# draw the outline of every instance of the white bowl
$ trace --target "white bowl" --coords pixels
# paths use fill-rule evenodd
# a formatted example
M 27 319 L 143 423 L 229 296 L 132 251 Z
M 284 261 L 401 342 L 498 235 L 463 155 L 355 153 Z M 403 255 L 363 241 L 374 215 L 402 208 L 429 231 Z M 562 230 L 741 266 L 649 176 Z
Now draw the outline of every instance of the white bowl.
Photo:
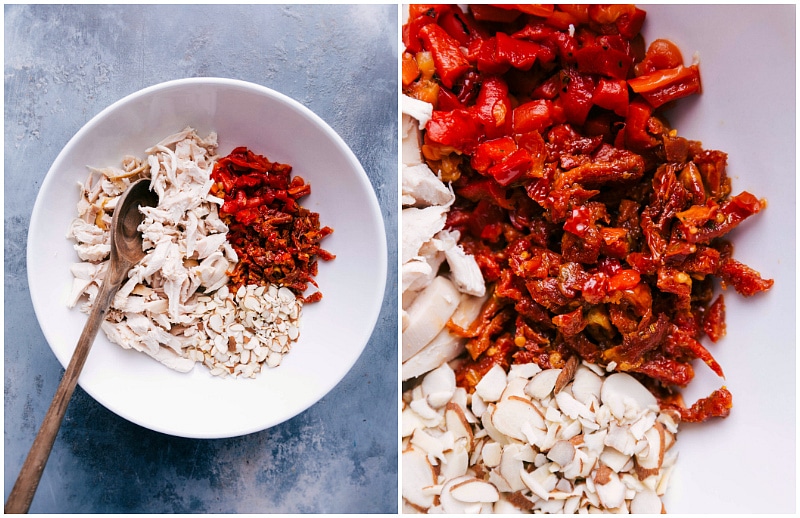
M 216 378 L 199 364 L 188 374 L 175 373 L 144 354 L 119 348 L 100 331 L 78 382 L 82 388 L 111 411 L 141 426 L 171 435 L 199 438 L 231 437 L 262 430 L 293 417 L 325 396 L 350 370 L 368 342 L 378 317 L 386 284 L 387 262 L 386 236 L 377 199 L 361 164 L 341 138 L 320 118 L 298 102 L 265 87 L 243 81 L 215 78 L 197 78 L 172 81 L 152 86 L 121 99 L 94 117 L 73 137 L 57 157 L 43 183 L 34 206 L 28 238 L 28 277 L 34 309 L 47 341 L 60 362 L 67 366 L 87 316 L 66 306 L 71 284 L 70 264 L 80 260 L 66 236 L 68 226 L 77 213 L 78 182 L 86 179 L 88 166 L 118 165 L 124 154 L 143 156 L 146 148 L 189 125 L 204 136 L 211 131 L 218 132 L 220 156 L 228 154 L 234 147 L 245 146 L 275 161 L 293 165 L 293 174 L 301 176 L 311 185 L 312 193 L 301 201 L 305 207 L 320 214 L 321 223 L 334 228 L 334 233 L 323 240 L 321 246 L 337 256 L 332 262 L 320 261 L 317 279 L 324 299 L 303 309 L 300 338 L 278 368 L 266 369 L 255 379 Z

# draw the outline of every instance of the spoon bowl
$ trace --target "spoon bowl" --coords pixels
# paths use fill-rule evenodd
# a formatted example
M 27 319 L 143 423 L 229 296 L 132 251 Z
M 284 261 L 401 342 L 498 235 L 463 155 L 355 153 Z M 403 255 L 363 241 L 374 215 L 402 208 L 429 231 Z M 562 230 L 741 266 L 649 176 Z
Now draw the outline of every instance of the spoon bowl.
M 141 179 L 132 184 L 120 198 L 113 214 L 110 235 L 111 251 L 109 265 L 104 279 L 77 345 L 52 401 L 5 505 L 5 513 L 26 513 L 29 509 L 68 405 L 99 328 L 116 293 L 127 276 L 128 271 L 145 256 L 142 235 L 137 229 L 143 218 L 140 206 L 155 206 L 158 201 L 157 195 L 149 190 L 150 179 Z
M 156 193 L 150 190 L 150 179 L 142 179 L 133 183 L 120 198 L 117 203 L 117 207 L 112 218 L 111 235 L 111 243 L 112 265 L 115 255 L 117 260 L 133 265 L 139 262 L 145 255 L 142 244 L 142 235 L 137 229 L 143 218 L 137 207 L 155 207 L 159 201 Z

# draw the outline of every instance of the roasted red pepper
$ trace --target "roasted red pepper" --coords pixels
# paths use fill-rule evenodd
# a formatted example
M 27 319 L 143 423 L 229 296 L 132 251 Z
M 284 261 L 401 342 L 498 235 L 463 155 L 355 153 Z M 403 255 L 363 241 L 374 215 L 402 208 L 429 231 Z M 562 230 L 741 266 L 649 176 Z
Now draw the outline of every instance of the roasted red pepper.
M 655 71 L 651 73 L 628 80 L 629 85 L 633 91 L 639 94 L 653 107 L 657 108 L 668 102 L 700 92 L 701 88 L 699 69 L 697 65 L 691 65 L 687 67 L 680 65 L 675 68 Z
M 211 177 L 214 181 L 210 193 L 224 200 L 219 215 L 229 225 L 228 240 L 240 259 L 232 271 L 228 272 L 234 288 L 249 284 L 262 285 L 272 283 L 288 287 L 307 303 L 321 300 L 321 291 L 304 295 L 310 284 L 316 286 L 317 259 L 330 260 L 335 256 L 320 247 L 319 241 L 334 231 L 329 227 L 320 227 L 319 215 L 302 207 L 297 200 L 310 194 L 310 187 L 300 176 L 291 177 L 292 166 L 274 162 L 243 147 L 237 147 L 230 154 L 216 161 Z
M 563 109 L 567 121 L 571 123 L 579 126 L 584 123 L 593 104 L 592 98 L 596 85 L 596 81 L 594 77 L 584 73 L 573 67 L 567 67 L 561 71 L 561 91 L 559 95 L 560 104 Z
M 531 170 L 533 161 L 529 152 L 524 149 L 520 148 L 505 157 L 499 162 L 489 168 L 488 173 L 492 177 L 502 186 L 506 187 L 522 179 L 527 177 Z
M 633 64 L 633 58 L 628 44 L 620 36 L 600 36 L 593 42 L 584 46 L 575 52 L 575 56 L 579 69 L 585 73 L 599 74 L 608 78 L 623 80 L 627 78 L 629 69 Z
M 534 42 L 513 38 L 499 31 L 496 36 L 496 42 L 495 57 L 499 63 L 506 64 L 521 70 L 529 70 L 537 60 L 541 63 L 546 63 L 552 61 L 555 57 L 553 51 L 547 47 Z
M 483 133 L 482 127 L 466 109 L 456 109 L 449 112 L 434 110 L 431 118 L 426 127 L 428 139 L 443 145 L 450 146 L 462 152 L 471 153 L 477 147 L 479 139 Z
M 553 125 L 554 121 L 553 114 L 553 105 L 551 101 L 544 99 L 539 99 L 522 104 L 513 110 L 512 125 L 514 133 L 519 134 L 533 132 L 541 133 Z
M 629 99 L 627 82 L 623 79 L 611 79 L 601 78 L 593 93 L 592 98 L 593 103 L 600 107 L 611 111 L 620 116 L 625 117 L 628 111 Z
M 498 77 L 493 76 L 485 78 L 481 86 L 475 104 L 471 108 L 471 112 L 476 120 L 482 125 L 485 138 L 492 138 L 508 134 L 511 127 L 511 104 L 508 92 L 508 87 L 504 80 Z
M 436 24 L 429 24 L 422 27 L 419 31 L 419 36 L 423 44 L 424 49 L 431 52 L 435 65 L 437 74 L 445 87 L 452 88 L 458 78 L 470 68 L 470 64 L 460 49 L 458 41 L 451 37 L 446 31 Z

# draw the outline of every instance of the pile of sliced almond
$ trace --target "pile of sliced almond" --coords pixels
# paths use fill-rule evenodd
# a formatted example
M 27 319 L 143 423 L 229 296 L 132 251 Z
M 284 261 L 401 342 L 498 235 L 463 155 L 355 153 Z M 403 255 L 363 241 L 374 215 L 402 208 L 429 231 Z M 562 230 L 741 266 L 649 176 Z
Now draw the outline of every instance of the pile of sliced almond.
M 402 462 L 402 491 L 405 512 L 442 513 L 565 513 L 588 512 L 663 513 L 662 500 L 677 454 L 673 449 L 678 424 L 671 414 L 661 412 L 654 396 L 632 376 L 624 373 L 608 374 L 595 364 L 569 362 L 566 368 L 542 370 L 535 364 L 512 365 L 508 373 L 496 365 L 484 376 L 472 395 L 456 385 L 454 372 L 448 363 L 428 373 L 415 387 L 404 394 L 402 420 L 403 445 Z
M 277 367 L 299 337 L 299 325 L 302 309 L 302 301 L 288 288 L 275 285 L 264 286 L 249 285 L 239 287 L 235 293 L 224 286 L 211 295 L 204 295 L 197 297 L 202 320 L 192 338 L 196 346 L 188 348 L 188 358 L 203 363 L 211 370 L 212 375 L 253 377 L 262 370 L 262 366 Z

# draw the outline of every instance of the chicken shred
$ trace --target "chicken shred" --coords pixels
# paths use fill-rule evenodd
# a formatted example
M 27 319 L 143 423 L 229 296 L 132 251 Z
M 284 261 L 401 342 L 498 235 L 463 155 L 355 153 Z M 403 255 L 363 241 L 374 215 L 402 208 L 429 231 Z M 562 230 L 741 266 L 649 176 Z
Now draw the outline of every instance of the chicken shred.
M 213 132 L 202 139 L 192 127 L 169 136 L 146 151 L 148 157 L 144 161 L 132 156 L 124 156 L 121 167 L 89 168 L 89 176 L 82 185 L 77 217 L 70 226 L 68 236 L 76 241 L 74 246 L 82 262 L 71 267 L 74 279 L 69 306 L 74 308 L 85 295 L 89 298 L 80 308 L 88 313 L 105 275 L 110 254 L 110 225 L 117 199 L 135 180 L 149 177 L 151 190 L 158 194 L 159 206 L 141 208 L 145 218 L 139 228 L 143 235 L 146 257 L 132 269 L 113 301 L 107 319 L 102 328 L 110 340 L 127 349 L 132 349 L 148 354 L 168 367 L 183 372 L 191 370 L 196 362 L 192 353 L 204 337 L 201 324 L 203 315 L 198 309 L 198 297 L 209 295 L 228 283 L 227 273 L 237 262 L 236 253 L 226 240 L 227 226 L 218 216 L 219 200 L 208 193 L 213 182 L 210 178 L 217 152 L 217 136 Z

